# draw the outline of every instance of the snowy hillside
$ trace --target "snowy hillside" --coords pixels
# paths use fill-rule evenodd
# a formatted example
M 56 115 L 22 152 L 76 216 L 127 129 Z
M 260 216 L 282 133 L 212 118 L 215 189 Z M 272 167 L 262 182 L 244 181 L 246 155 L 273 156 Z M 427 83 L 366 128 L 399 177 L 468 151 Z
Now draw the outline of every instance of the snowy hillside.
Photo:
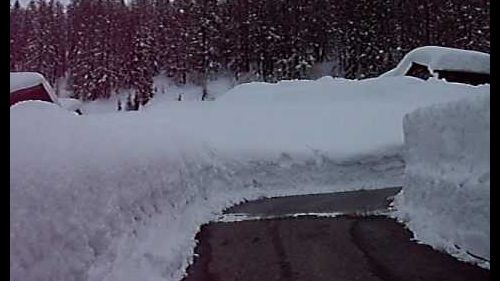
M 191 258 L 195 243 L 194 236 L 200 225 L 216 218 L 222 209 L 234 203 L 263 196 L 298 194 L 399 185 L 403 182 L 404 165 L 401 154 L 404 143 L 402 125 L 403 116 L 419 107 L 456 100 L 490 91 L 489 86 L 474 87 L 434 80 L 425 81 L 409 77 L 392 77 L 357 81 L 325 77 L 315 81 L 284 81 L 276 84 L 252 83 L 238 86 L 214 102 L 155 103 L 141 111 L 76 116 L 53 105 L 39 102 L 26 102 L 13 106 L 10 111 L 10 214 L 11 280 L 179 280 Z
M 463 259 L 478 261 L 472 257 L 478 257 L 489 261 L 483 265 L 489 267 L 490 251 L 490 94 L 486 93 L 479 96 L 473 96 L 457 102 L 417 110 L 406 117 L 404 124 L 406 148 L 405 158 L 406 164 L 404 189 L 396 201 L 399 217 L 407 223 L 411 230 L 415 232 L 417 239 L 458 256 Z

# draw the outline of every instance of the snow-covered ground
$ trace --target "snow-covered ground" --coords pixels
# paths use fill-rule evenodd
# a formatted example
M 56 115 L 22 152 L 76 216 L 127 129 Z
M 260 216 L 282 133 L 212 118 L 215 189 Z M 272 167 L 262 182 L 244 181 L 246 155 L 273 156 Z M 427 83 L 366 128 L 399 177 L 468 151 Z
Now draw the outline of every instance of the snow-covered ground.
M 222 209 L 242 200 L 266 196 L 300 194 L 402 185 L 404 166 L 401 154 L 404 142 L 402 124 L 404 115 L 422 106 L 458 100 L 468 96 L 489 92 L 489 86 L 476 87 L 433 80 L 425 81 L 410 77 L 391 77 L 358 81 L 324 77 L 314 81 L 283 81 L 277 84 L 251 83 L 238 86 L 214 101 L 156 102 L 138 112 L 103 113 L 77 116 L 54 105 L 37 102 L 26 102 L 13 106 L 10 111 L 10 172 L 11 280 L 179 280 L 191 259 L 195 243 L 194 237 L 200 225 L 216 218 Z
M 490 94 L 486 93 L 448 104 L 419 109 L 404 118 L 404 127 L 406 148 L 405 153 L 406 170 L 403 192 L 396 198 L 397 216 L 408 224 L 409 228 L 415 233 L 417 239 L 436 248 L 442 249 L 462 259 L 478 262 L 484 266 L 489 267 L 490 251 Z M 469 254 L 486 259 L 489 262 L 481 262 Z
M 181 85 L 176 84 L 162 74 L 154 77 L 153 82 L 154 99 L 145 107 L 156 106 L 162 106 L 163 104 L 174 103 L 178 102 L 179 95 L 182 101 L 197 101 L 201 100 L 202 94 L 202 87 L 191 84 Z M 97 100 L 83 103 L 81 109 L 84 114 L 106 113 L 117 112 L 118 110 L 118 104 L 119 100 L 124 109 L 129 91 L 123 90 L 117 94 L 106 100 Z M 215 99 L 233 87 L 234 87 L 235 83 L 231 78 L 222 76 L 207 83 L 208 95 L 209 99 Z M 71 93 L 65 90 L 61 90 L 65 96 L 69 96 Z M 63 82 L 61 88 L 63 89 L 67 86 Z

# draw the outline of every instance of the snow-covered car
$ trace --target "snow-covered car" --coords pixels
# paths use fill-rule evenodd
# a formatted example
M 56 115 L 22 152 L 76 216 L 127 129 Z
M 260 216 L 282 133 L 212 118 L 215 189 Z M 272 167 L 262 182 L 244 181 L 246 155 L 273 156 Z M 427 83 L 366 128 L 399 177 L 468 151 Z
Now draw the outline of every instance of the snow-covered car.
M 439 79 L 443 79 L 449 82 L 455 82 L 474 85 L 486 84 L 490 84 L 490 54 L 474 51 L 435 46 L 423 46 L 415 49 L 406 54 L 397 66 L 397 67 L 381 75 L 381 77 L 396 76 L 412 76 L 425 79 L 432 77 Z
M 48 102 L 56 104 L 68 110 L 81 114 L 80 108 L 81 104 L 79 100 L 67 98 L 58 98 L 54 90 L 50 84 L 42 74 L 34 72 L 10 72 L 10 106 L 22 101 L 35 100 Z

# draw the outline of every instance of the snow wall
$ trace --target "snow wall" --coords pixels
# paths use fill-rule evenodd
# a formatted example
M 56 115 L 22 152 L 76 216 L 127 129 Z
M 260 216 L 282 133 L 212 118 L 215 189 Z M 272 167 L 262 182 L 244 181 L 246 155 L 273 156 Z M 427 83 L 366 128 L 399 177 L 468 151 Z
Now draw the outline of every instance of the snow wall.
M 10 215 L 10 275 L 12 281 L 32 280 L 37 281 L 109 281 L 120 280 L 181 281 L 185 269 L 191 261 L 196 243 L 194 238 L 201 225 L 217 218 L 222 210 L 246 199 L 250 200 L 265 196 L 327 192 L 401 185 L 404 166 L 399 147 L 391 147 L 377 154 L 355 157 L 339 161 L 312 151 L 310 156 L 300 159 L 285 153 L 274 159 L 251 159 L 246 161 L 237 157 L 229 157 L 204 142 L 187 130 L 177 127 L 176 120 L 149 118 L 150 114 L 127 113 L 78 116 L 50 104 L 39 102 L 27 102 L 14 106 L 11 110 Z
M 405 116 L 404 121 L 405 151 L 405 185 L 402 193 L 396 197 L 397 216 L 404 221 L 415 234 L 416 239 L 439 249 L 444 250 L 461 259 L 472 261 L 488 268 L 490 256 L 490 94 L 486 93 L 443 105 L 437 105 L 417 110 Z

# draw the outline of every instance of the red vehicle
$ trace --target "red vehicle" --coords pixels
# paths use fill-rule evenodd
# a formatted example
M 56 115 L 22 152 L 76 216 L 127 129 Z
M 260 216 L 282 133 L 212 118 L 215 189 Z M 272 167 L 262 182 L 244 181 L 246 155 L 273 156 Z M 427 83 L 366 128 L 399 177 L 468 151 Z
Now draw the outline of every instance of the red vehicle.
M 32 100 L 39 100 L 59 104 L 57 97 L 53 89 L 43 75 L 33 72 L 10 72 L 10 104 L 11 106 L 16 103 L 21 101 Z
M 10 72 L 10 106 L 22 101 L 36 100 L 54 103 L 65 108 L 77 112 L 75 113 L 82 114 L 78 107 L 80 101 L 71 99 L 59 99 L 54 90 L 42 74 L 34 72 Z

